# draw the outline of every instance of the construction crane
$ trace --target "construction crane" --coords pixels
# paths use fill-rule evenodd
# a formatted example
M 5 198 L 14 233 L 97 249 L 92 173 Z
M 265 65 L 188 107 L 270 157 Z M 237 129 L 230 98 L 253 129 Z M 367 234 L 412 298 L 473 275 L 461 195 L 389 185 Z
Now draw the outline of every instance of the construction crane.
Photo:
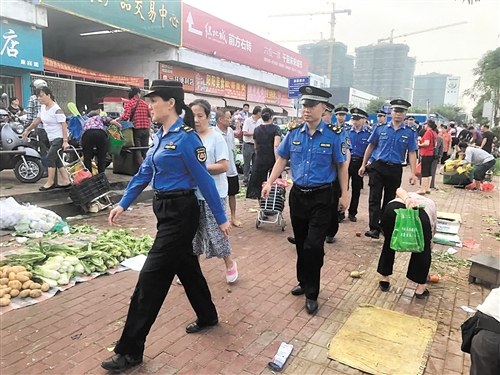
M 459 22 L 451 24 L 446 25 L 438 26 L 431 28 L 425 29 L 418 31 L 411 32 L 395 36 L 393 35 L 394 33 L 394 29 L 391 30 L 391 34 L 390 37 L 386 38 L 378 39 L 378 43 L 385 42 L 383 41 L 388 41 L 392 44 L 393 43 L 393 39 L 407 36 L 414 35 L 427 32 L 446 28 L 465 24 L 468 23 L 465 21 L 461 21 L 463 22 Z
M 345 13 L 351 15 L 351 9 L 345 9 L 337 10 L 334 3 L 332 3 L 332 12 L 324 12 L 302 13 L 297 13 L 283 14 L 269 15 L 268 18 L 285 17 L 295 17 L 304 16 L 327 15 L 331 15 L 330 24 L 331 28 L 330 29 L 330 41 L 334 42 L 334 31 L 336 23 L 336 14 Z
M 330 80 L 332 76 L 333 52 L 333 44 L 335 40 L 334 33 L 336 22 L 336 14 L 346 13 L 350 16 L 352 11 L 349 9 L 343 9 L 337 10 L 335 4 L 336 3 L 332 3 L 332 12 L 324 12 L 302 13 L 279 14 L 273 15 L 269 15 L 268 18 L 281 17 L 294 17 L 305 16 L 326 15 L 330 14 L 330 37 L 328 41 L 330 42 L 329 48 L 328 77 Z

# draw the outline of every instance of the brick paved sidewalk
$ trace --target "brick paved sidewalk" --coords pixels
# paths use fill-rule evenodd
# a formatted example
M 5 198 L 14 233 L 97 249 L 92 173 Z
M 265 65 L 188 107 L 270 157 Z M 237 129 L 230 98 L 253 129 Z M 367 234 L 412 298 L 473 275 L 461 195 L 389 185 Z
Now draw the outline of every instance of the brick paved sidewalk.
M 460 324 L 469 316 L 459 306 L 466 305 L 476 309 L 490 291 L 477 285 L 468 285 L 465 275 L 429 285 L 431 296 L 426 300 L 416 300 L 413 296 L 415 285 L 405 278 L 409 254 L 398 254 L 389 294 L 379 292 L 376 268 L 382 240 L 355 237 L 355 231 L 367 231 L 367 188 L 362 192 L 360 212 L 357 223 L 342 223 L 335 244 L 326 245 L 325 265 L 322 270 L 322 287 L 319 298 L 320 309 L 314 318 L 305 313 L 303 297 L 293 297 L 289 292 L 295 284 L 295 250 L 285 239 L 292 233 L 289 225 L 283 233 L 277 225 L 262 225 L 258 231 L 255 227 L 256 213 L 247 211 L 257 206 L 254 201 L 238 200 L 238 215 L 244 223 L 244 228 L 234 228 L 231 238 L 234 256 L 238 263 L 241 278 L 231 287 L 225 281 L 223 260 L 202 260 L 202 266 L 219 313 L 220 325 L 200 334 L 187 335 L 184 327 L 195 318 L 181 286 L 173 285 L 148 338 L 144 364 L 127 372 L 131 374 L 155 373 L 165 374 L 271 374 L 266 367 L 282 341 L 294 344 L 294 349 L 284 371 L 289 374 L 361 374 L 361 372 L 328 360 L 326 346 L 359 303 L 368 303 L 416 316 L 437 320 L 439 324 L 425 374 L 469 374 L 470 358 L 460 351 Z M 2 374 L 104 374 L 99 363 L 113 354 L 107 350 L 119 337 L 124 323 L 130 298 L 138 276 L 138 272 L 129 271 L 109 276 L 104 276 L 70 289 L 43 303 L 10 312 L 1 317 L 2 333 L 0 369 Z M 481 244 L 479 250 L 459 249 L 458 256 L 465 258 L 477 253 L 498 254 L 498 244 L 492 234 L 500 227 L 488 218 L 499 213 L 499 190 L 484 194 L 468 192 L 445 185 L 431 195 L 440 211 L 461 213 L 463 221 L 460 232 L 461 240 L 472 239 Z M 151 222 L 150 233 L 154 235 L 151 207 L 143 205 L 124 215 L 123 227 L 139 227 Z M 361 279 L 351 279 L 346 272 L 360 267 L 366 271 Z M 105 216 L 93 218 L 90 222 L 107 228 Z M 434 250 L 442 250 L 449 247 L 436 245 Z

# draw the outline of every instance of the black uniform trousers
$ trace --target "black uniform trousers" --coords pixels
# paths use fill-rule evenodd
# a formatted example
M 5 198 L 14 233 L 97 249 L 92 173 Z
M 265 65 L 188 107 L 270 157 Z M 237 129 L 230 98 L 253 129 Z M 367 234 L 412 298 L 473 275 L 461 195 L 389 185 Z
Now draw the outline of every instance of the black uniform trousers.
M 358 212 L 358 208 L 360 195 L 361 191 L 363 188 L 363 177 L 360 177 L 358 172 L 361 167 L 363 161 L 363 157 L 351 157 L 351 159 L 348 170 L 350 181 L 351 179 L 351 200 L 350 205 L 348 211 L 350 215 L 356 216 Z
M 412 253 L 407 272 L 406 277 L 412 281 L 419 284 L 425 284 L 427 279 L 431 263 L 431 245 L 432 235 L 431 224 L 428 216 L 424 209 L 420 207 L 419 215 L 422 225 L 424 240 L 424 250 L 420 253 Z M 384 276 L 392 275 L 395 256 L 395 251 L 390 248 L 390 244 L 395 225 L 396 217 L 395 209 L 406 208 L 405 204 L 398 202 L 391 202 L 386 207 L 384 211 L 381 224 L 384 231 L 384 242 L 378 265 L 377 272 Z
M 396 197 L 396 191 L 401 185 L 402 174 L 403 170 L 401 165 L 391 165 L 378 161 L 374 161 L 369 167 L 369 184 L 370 188 L 369 197 L 369 224 L 370 230 L 376 230 L 380 232 L 380 219 L 383 208 L 392 200 Z M 382 196 L 383 198 L 382 208 L 381 206 Z
M 291 221 L 296 242 L 297 256 L 297 261 L 296 268 L 299 285 L 305 289 L 306 298 L 313 300 L 317 300 L 320 288 L 320 276 L 324 258 L 324 240 L 331 220 L 333 188 L 330 186 L 326 188 L 308 193 L 303 193 L 294 185 L 291 190 L 289 202 Z
M 197 256 L 193 254 L 192 242 L 198 227 L 200 212 L 197 198 L 194 194 L 159 199 L 155 197 L 153 204 L 153 209 L 158 221 L 157 227 L 158 231 L 152 248 L 141 271 L 130 305 L 125 326 L 121 337 L 115 348 L 116 353 L 139 358 L 143 355 L 146 338 L 155 320 L 164 301 L 175 275 L 179 277 L 188 298 L 196 314 L 200 325 L 213 323 L 217 318 L 217 312 L 211 298 L 211 294 L 206 281 L 202 273 Z
M 335 237 L 338 232 L 339 228 L 339 223 L 344 215 L 344 213 L 338 210 L 339 201 L 341 196 L 341 190 L 339 181 L 337 177 L 332 184 L 333 193 L 332 195 L 332 199 L 331 216 L 326 236 L 331 237 Z

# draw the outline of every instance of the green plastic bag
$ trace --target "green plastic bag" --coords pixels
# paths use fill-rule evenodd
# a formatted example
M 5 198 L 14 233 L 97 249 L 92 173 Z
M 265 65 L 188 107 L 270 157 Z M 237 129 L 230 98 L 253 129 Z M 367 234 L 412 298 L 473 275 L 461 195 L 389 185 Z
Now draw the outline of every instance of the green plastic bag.
M 424 249 L 424 239 L 422 225 L 419 216 L 419 209 L 408 209 L 395 209 L 396 215 L 395 227 L 391 239 L 390 248 L 396 251 L 405 252 L 422 252 Z

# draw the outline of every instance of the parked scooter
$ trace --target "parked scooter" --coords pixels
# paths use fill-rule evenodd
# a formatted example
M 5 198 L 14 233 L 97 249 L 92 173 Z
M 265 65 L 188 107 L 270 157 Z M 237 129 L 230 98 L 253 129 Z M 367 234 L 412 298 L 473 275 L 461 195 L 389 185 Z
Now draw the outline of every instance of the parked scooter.
M 20 181 L 26 183 L 34 183 L 40 180 L 43 175 L 43 168 L 40 155 L 36 149 L 36 140 L 31 138 L 23 140 L 22 135 L 25 129 L 24 125 L 19 122 L 11 121 L 9 114 L 6 110 L 0 108 L 0 170 L 13 169 L 16 177 Z

